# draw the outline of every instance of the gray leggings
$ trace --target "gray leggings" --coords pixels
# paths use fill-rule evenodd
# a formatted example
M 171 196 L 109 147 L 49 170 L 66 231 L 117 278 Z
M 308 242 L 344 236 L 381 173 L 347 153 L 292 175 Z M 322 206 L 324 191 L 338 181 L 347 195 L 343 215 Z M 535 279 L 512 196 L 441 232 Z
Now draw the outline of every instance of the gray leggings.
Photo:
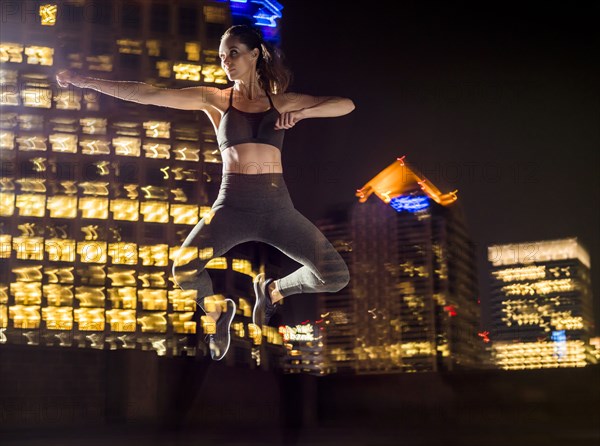
M 270 244 L 303 266 L 286 276 L 276 280 L 275 285 L 283 297 L 300 293 L 337 292 L 349 284 L 349 270 L 344 260 L 328 240 L 313 223 L 295 209 L 281 173 L 253 174 L 224 173 L 218 196 L 212 206 L 212 218 L 205 217 L 192 229 L 181 247 L 195 246 L 200 248 L 199 263 L 179 266 L 174 262 L 172 273 L 175 282 L 183 289 L 194 289 L 198 291 L 197 302 L 205 312 L 203 298 L 214 294 L 211 279 L 204 266 L 213 258 L 221 256 L 235 246 L 248 241 L 257 241 Z

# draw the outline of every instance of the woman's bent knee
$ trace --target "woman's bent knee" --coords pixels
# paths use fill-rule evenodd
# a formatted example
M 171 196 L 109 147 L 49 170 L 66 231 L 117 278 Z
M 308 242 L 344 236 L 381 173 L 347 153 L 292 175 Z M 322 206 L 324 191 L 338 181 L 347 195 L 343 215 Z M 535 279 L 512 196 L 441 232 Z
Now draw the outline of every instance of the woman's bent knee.
M 346 287 L 349 283 L 350 279 L 349 271 L 347 267 L 344 262 L 344 268 L 334 274 L 330 280 L 326 280 L 325 284 L 328 292 L 337 292 L 341 290 Z

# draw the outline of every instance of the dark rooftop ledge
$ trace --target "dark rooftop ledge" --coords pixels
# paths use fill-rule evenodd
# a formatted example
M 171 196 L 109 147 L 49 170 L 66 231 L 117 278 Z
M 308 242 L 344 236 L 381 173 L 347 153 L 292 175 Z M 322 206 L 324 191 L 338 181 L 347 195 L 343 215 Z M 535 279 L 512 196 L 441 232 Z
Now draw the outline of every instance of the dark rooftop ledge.
M 215 442 L 226 437 L 241 444 L 306 444 L 333 444 L 366 444 L 377 440 L 378 444 L 414 444 L 429 439 L 426 444 L 478 444 L 527 439 L 527 444 L 552 444 L 558 437 L 564 445 L 592 444 L 600 438 L 600 367 L 519 371 L 481 370 L 441 373 L 418 373 L 386 375 L 332 375 L 321 377 L 302 375 L 284 375 L 278 372 L 232 367 L 209 359 L 158 357 L 154 352 L 63 349 L 2 345 L 0 351 L 0 445 L 37 444 L 34 440 L 25 443 L 27 436 L 44 435 L 46 445 L 55 437 L 58 444 L 81 444 L 82 438 L 102 440 L 145 438 L 145 444 L 167 444 L 165 439 L 174 435 L 190 439 L 190 445 L 200 445 L 197 435 Z M 399 435 L 409 443 L 398 442 Z M 443 443 L 453 437 L 457 442 Z

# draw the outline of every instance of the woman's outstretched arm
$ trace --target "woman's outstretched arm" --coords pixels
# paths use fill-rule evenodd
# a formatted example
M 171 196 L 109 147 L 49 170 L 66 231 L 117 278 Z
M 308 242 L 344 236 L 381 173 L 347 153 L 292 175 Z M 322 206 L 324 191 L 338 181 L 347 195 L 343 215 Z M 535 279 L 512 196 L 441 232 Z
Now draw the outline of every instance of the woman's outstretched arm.
M 113 97 L 146 105 L 153 105 L 186 110 L 206 110 L 212 103 L 213 99 L 221 91 L 217 88 L 204 86 L 175 89 L 160 88 L 142 82 L 130 81 L 117 81 L 93 78 L 78 75 L 69 70 L 65 70 L 58 73 L 56 77 L 59 85 L 64 88 L 71 84 L 77 87 L 92 89 Z

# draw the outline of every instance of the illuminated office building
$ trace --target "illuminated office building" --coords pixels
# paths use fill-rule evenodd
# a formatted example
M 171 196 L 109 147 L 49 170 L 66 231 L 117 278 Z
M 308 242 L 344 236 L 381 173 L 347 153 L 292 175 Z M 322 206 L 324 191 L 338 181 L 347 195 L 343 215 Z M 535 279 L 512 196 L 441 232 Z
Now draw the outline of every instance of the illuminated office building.
M 479 335 L 479 312 L 474 249 L 466 231 L 464 219 L 455 193 L 443 194 L 432 184 L 407 165 L 403 158 L 398 159 L 356 192 L 360 202 L 351 207 L 347 226 L 338 222 L 337 228 L 341 244 L 349 247 L 350 284 L 352 296 L 344 296 L 338 300 L 332 296 L 320 296 L 321 317 L 326 320 L 324 341 L 332 362 L 340 371 L 353 369 L 358 374 L 451 370 L 459 368 L 477 367 L 483 355 L 483 344 Z
M 287 352 L 286 356 L 282 358 L 282 368 L 285 373 L 302 373 L 316 375 L 325 375 L 335 372 L 331 364 L 327 355 L 325 354 L 322 334 L 323 328 L 321 324 L 325 321 L 319 320 L 312 324 L 309 320 L 295 326 L 280 326 L 279 331 L 283 338 Z
M 591 353 L 594 359 L 595 364 L 596 363 L 600 362 L 600 337 L 597 336 L 590 339 L 591 351 Z
M 504 369 L 527 369 L 565 367 L 581 367 L 597 361 L 591 339 L 594 332 L 589 254 L 576 238 L 563 239 L 489 246 L 488 259 L 491 265 L 491 304 L 492 332 L 491 336 L 494 360 L 497 366 Z
M 0 258 L 0 343 L 153 350 L 160 355 L 209 355 L 204 338 L 215 326 L 196 306 L 195 291 L 176 288 L 170 276 L 173 259 L 188 265 L 209 253 L 192 246 L 180 253 L 178 249 L 188 232 L 208 213 L 218 193 L 222 166 L 213 128 L 202 111 L 184 111 L 119 100 L 89 89 L 59 88 L 54 77 L 60 69 L 71 68 L 93 78 L 140 81 L 162 87 L 180 88 L 199 85 L 228 86 L 218 56 L 219 37 L 232 22 L 232 8 L 240 20 L 261 23 L 267 39 L 278 40 L 276 23 L 281 7 L 277 2 L 230 2 L 216 1 L 75 0 L 48 2 L 4 2 L 0 48 L 0 80 L 2 84 L 0 132 Z M 282 338 L 275 327 L 266 327 L 262 334 L 251 326 L 252 279 L 266 267 L 265 246 L 241 245 L 222 257 L 212 258 L 207 266 L 217 294 L 206 305 L 217 305 L 229 296 L 239 303 L 233 326 L 232 350 L 223 362 L 254 366 L 272 363 L 268 356 L 284 354 Z
M 340 373 L 353 373 L 356 367 L 356 363 L 354 351 L 356 339 L 358 335 L 356 320 L 356 304 L 352 293 L 353 279 L 349 284 L 338 292 L 319 294 L 317 299 L 319 317 L 323 319 L 321 324 L 323 337 L 324 348 L 331 364 L 336 364 L 330 370 Z M 316 225 L 332 244 L 344 260 L 350 271 L 354 271 L 352 264 L 353 260 L 353 243 L 349 219 L 348 208 L 331 211 L 326 217 L 317 220 Z

